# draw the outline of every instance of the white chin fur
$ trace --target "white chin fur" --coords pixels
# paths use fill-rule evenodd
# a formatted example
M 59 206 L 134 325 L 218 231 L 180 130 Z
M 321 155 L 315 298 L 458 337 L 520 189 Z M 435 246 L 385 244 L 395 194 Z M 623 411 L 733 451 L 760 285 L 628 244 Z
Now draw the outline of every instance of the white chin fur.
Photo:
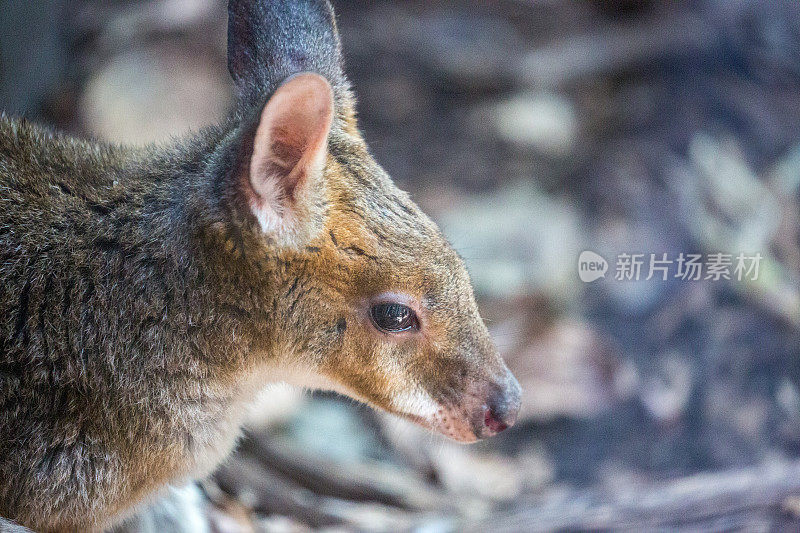
M 279 382 L 311 390 L 333 391 L 365 403 L 365 400 L 341 384 L 313 370 L 299 366 L 282 366 L 269 372 L 269 382 Z M 396 412 L 433 422 L 442 409 L 441 405 L 437 402 L 422 388 L 417 387 L 412 390 L 406 390 L 395 392 L 391 397 L 391 408 Z
M 426 419 L 431 420 L 440 409 L 439 405 L 428 393 L 419 388 L 412 391 L 404 391 L 394 394 L 391 399 L 393 408 L 399 412 L 409 415 Z

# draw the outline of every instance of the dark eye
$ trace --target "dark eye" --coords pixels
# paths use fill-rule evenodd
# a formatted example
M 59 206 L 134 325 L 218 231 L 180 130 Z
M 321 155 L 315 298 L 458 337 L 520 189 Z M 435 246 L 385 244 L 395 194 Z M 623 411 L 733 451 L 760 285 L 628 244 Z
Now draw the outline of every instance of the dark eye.
M 418 327 L 417 319 L 415 313 L 410 307 L 397 303 L 383 303 L 375 305 L 371 308 L 371 317 L 374 323 L 380 329 L 392 333 L 396 333 L 406 331 Z

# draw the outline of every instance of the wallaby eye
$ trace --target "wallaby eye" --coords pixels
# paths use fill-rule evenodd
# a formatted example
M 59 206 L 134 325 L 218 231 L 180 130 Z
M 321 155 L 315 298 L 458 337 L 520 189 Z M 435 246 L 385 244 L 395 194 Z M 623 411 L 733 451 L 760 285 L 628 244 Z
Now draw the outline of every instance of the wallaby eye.
M 372 320 L 377 328 L 390 333 L 397 333 L 413 329 L 418 327 L 417 317 L 413 310 L 409 307 L 405 305 L 397 303 L 382 303 L 373 306 L 370 312 Z

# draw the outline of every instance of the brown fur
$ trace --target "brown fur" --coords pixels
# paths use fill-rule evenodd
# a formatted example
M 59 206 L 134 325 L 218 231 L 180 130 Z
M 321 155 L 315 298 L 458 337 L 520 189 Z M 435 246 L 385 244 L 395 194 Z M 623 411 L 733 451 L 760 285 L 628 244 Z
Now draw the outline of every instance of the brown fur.
M 254 121 L 262 108 L 240 107 L 230 120 L 170 146 L 135 149 L 81 142 L 8 117 L 0 118 L 0 400 L 0 515 L 41 531 L 88 531 L 110 526 L 166 485 L 205 475 L 233 448 L 247 406 L 266 383 L 281 379 L 312 387 L 330 388 L 466 441 L 481 436 L 481 403 L 491 391 L 510 390 L 518 396 L 518 388 L 493 347 L 478 313 L 465 267 L 432 222 L 391 181 L 370 156 L 356 128 L 349 90 L 334 82 L 336 117 L 328 139 L 320 195 L 309 196 L 313 230 L 301 244 L 288 245 L 263 232 L 248 209 L 239 182 L 252 149 Z M 370 324 L 369 299 L 384 292 L 399 293 L 420 312 L 421 332 L 390 337 Z M 436 401 L 440 412 L 429 417 L 399 409 L 393 399 L 404 392 L 422 390 Z

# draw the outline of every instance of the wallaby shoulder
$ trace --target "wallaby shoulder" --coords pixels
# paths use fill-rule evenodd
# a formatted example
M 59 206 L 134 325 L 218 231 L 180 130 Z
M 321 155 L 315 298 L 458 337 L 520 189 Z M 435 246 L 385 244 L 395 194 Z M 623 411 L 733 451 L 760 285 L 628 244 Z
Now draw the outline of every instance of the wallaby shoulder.
M 208 127 L 197 133 L 159 145 L 130 146 L 87 140 L 58 132 L 26 120 L 0 114 L 0 183 L 5 188 L 12 187 L 25 194 L 41 196 L 55 186 L 67 194 L 107 195 L 114 186 L 119 191 L 128 188 L 132 194 L 136 186 L 145 187 L 149 184 L 165 183 L 171 178 L 179 178 L 200 172 L 210 159 L 210 155 L 227 131 L 229 121 L 220 126 Z
M 48 128 L 34 124 L 24 119 L 13 118 L 3 114 L 0 118 L 0 178 L 5 186 L 15 185 L 29 187 L 31 193 L 40 192 L 38 188 L 56 184 L 61 178 L 68 177 L 79 188 L 87 189 L 93 186 L 102 185 L 113 180 L 112 174 L 131 157 L 131 151 L 117 146 L 87 141 L 66 135 L 54 132 Z

